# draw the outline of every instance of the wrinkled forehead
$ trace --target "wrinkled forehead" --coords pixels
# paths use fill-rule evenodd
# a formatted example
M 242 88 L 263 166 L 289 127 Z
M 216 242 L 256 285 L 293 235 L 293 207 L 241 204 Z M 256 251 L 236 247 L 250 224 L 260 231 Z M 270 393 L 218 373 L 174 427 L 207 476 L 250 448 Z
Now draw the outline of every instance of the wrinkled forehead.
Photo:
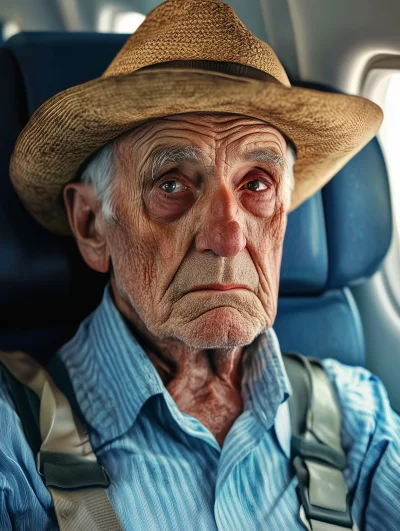
M 122 135 L 117 142 L 118 146 L 122 148 L 135 146 L 136 149 L 151 146 L 161 142 L 175 144 L 178 140 L 184 144 L 197 143 L 199 147 L 216 142 L 221 145 L 244 142 L 253 142 L 255 141 L 276 144 L 277 148 L 284 152 L 287 145 L 287 140 L 283 134 L 272 125 L 255 118 L 239 115 L 216 113 L 186 113 L 188 114 L 175 115 L 149 121 Z
M 217 159 L 223 157 L 227 163 L 233 164 L 242 158 L 249 159 L 262 156 L 262 152 L 266 153 L 270 161 L 276 155 L 276 161 L 284 165 L 286 161 L 285 157 L 287 142 L 283 134 L 270 124 L 254 118 L 238 115 L 215 113 L 192 113 L 171 116 L 147 122 L 122 136 L 117 140 L 115 148 L 118 162 L 123 163 L 133 159 L 140 165 L 150 159 L 159 163 L 164 157 L 175 158 L 177 162 L 185 160 L 197 164 L 205 163 L 212 164 Z

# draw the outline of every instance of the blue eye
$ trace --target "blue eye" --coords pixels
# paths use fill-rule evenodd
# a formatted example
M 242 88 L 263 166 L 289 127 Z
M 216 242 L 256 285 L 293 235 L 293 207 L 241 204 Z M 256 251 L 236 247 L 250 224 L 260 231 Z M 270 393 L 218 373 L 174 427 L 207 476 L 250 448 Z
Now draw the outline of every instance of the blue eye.
M 184 189 L 187 189 L 187 187 L 183 185 L 180 181 L 176 180 L 168 180 L 163 183 L 160 187 L 162 190 L 168 193 L 174 193 L 184 191 Z M 173 183 L 178 183 L 178 186 L 177 184 Z

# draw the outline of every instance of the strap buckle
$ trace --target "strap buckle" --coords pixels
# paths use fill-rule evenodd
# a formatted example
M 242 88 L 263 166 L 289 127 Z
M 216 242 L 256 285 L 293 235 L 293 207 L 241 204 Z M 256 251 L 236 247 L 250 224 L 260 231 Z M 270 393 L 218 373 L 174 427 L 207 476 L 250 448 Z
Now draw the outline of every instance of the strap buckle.
M 314 520 L 336 526 L 342 529 L 357 529 L 354 522 L 350 512 L 349 505 L 347 505 L 346 511 L 342 512 L 313 505 L 310 503 L 309 496 L 308 487 L 300 483 L 297 487 L 298 495 L 302 503 L 300 511 L 300 516 L 302 521 L 310 531 L 312 531 L 309 521 Z
M 306 517 L 304 507 L 305 506 L 301 505 L 300 510 L 300 518 L 303 524 L 308 531 L 314 531 Z M 324 525 L 329 526 L 329 530 L 332 531 L 336 530 L 337 531 L 342 530 L 343 528 L 335 525 L 322 523 Z M 359 531 L 359 529 L 357 524 L 354 520 L 352 531 Z
M 306 439 L 305 436 L 301 437 L 292 435 L 291 444 L 291 451 L 292 457 L 299 456 L 302 460 L 309 459 L 320 461 L 339 470 L 343 470 L 346 466 L 346 457 L 344 453 L 339 451 L 332 447 L 322 443 Z
M 46 487 L 54 487 L 64 489 L 75 489 L 82 488 L 101 487 L 105 488 L 109 486 L 110 480 L 104 468 L 96 461 L 92 461 L 84 457 L 64 453 L 41 451 L 37 453 L 37 469 L 40 475 L 43 476 Z
M 308 441 L 302 437 L 292 436 L 292 456 L 295 456 L 292 463 L 299 481 L 297 488 L 297 492 L 301 505 L 300 516 L 303 523 L 310 531 L 312 531 L 312 527 L 309 521 L 314 521 L 326 524 L 327 529 L 334 531 L 336 529 L 355 529 L 350 509 L 350 505 L 347 500 L 345 511 L 341 511 L 311 504 L 309 497 L 309 473 L 305 463 L 307 461 L 313 461 L 322 463 L 329 467 L 342 471 L 346 465 L 346 459 L 344 454 L 327 445 L 318 442 Z

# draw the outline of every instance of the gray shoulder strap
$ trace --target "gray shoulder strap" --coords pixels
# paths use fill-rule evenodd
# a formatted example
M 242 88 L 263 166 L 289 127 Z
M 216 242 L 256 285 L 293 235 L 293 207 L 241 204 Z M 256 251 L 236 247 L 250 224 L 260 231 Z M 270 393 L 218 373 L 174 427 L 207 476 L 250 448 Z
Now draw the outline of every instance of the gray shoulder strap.
M 305 527 L 311 531 L 338 531 L 346 529 L 358 529 L 352 518 L 348 491 L 343 474 L 346 463 L 346 457 L 341 444 L 341 411 L 336 391 L 319 360 L 306 357 L 294 352 L 288 352 L 283 355 L 285 366 L 293 391 L 289 400 L 292 428 L 291 453 L 292 464 L 299 481 L 297 490 L 301 505 L 300 516 Z
M 6 367 L 13 377 L 36 394 L 40 401 L 40 433 L 41 443 L 40 450 L 37 454 L 37 469 L 42 476 L 51 495 L 60 531 L 74 531 L 80 529 L 87 531 L 122 531 L 122 527 L 107 495 L 105 489 L 109 484 L 109 479 L 103 467 L 98 463 L 83 425 L 73 412 L 65 396 L 56 386 L 47 371 L 33 358 L 22 352 L 0 352 L 0 362 Z

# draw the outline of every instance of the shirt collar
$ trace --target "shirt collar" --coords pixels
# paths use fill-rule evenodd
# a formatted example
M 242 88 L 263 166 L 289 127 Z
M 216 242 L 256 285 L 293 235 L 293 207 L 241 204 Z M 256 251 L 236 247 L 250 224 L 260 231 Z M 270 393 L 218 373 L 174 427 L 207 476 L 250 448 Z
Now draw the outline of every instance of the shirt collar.
M 276 417 L 274 426 L 276 435 L 279 443 L 284 453 L 289 460 L 291 456 L 291 438 L 292 434 L 290 414 L 288 401 L 286 400 L 279 406 Z
M 94 312 L 82 323 L 77 333 L 71 341 L 62 347 L 58 353 L 67 368 L 77 400 L 84 418 L 94 431 L 93 442 L 95 448 L 127 432 L 134 423 L 143 405 L 152 395 L 161 394 L 169 401 L 170 396 L 154 366 L 128 327 L 113 301 L 110 284 L 105 290 L 102 302 Z M 279 443 L 286 455 L 290 456 L 290 423 L 286 402 L 291 393 L 291 389 L 280 353 L 279 343 L 274 330 L 270 328 L 256 338 L 252 344 L 247 347 L 243 360 L 243 372 L 242 393 L 245 409 L 252 408 L 259 420 L 267 430 L 275 423 L 275 429 Z
M 252 409 L 262 425 L 268 430 L 274 425 L 275 431 L 279 442 L 286 456 L 290 458 L 290 450 L 291 430 L 288 400 L 292 393 L 292 389 L 283 361 L 278 339 L 273 328 L 270 328 L 257 337 L 246 351 L 243 360 L 243 371 L 242 394 L 245 409 Z

